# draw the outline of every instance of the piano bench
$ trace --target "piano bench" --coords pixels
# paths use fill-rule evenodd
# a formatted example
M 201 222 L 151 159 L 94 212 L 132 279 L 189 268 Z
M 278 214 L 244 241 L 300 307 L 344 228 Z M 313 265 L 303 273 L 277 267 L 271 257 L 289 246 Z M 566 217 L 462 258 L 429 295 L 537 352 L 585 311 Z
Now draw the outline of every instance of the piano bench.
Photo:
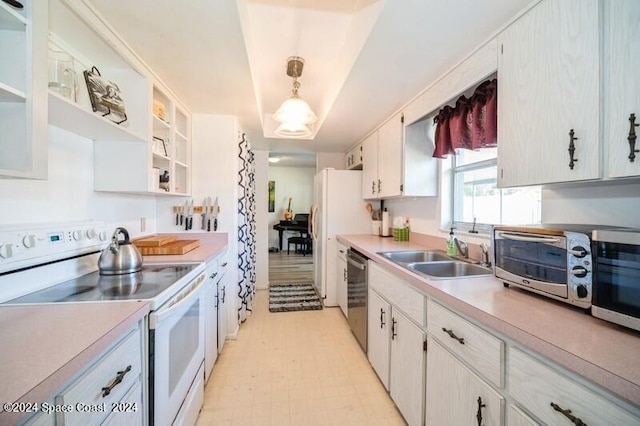
M 297 236 L 295 237 L 289 237 L 287 241 L 288 242 L 287 249 L 287 254 L 290 254 L 290 247 L 293 243 L 295 246 L 295 250 L 296 254 L 298 252 L 298 248 L 300 245 L 303 255 L 311 253 L 311 237 L 305 237 Z

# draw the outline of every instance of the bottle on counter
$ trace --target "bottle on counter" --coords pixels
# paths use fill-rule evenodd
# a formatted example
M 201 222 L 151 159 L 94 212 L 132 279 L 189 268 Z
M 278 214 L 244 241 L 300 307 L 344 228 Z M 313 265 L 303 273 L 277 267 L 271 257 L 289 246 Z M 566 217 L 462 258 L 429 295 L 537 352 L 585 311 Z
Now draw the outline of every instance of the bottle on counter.
M 451 256 L 455 256 L 459 253 L 457 253 L 457 248 L 455 242 L 455 238 L 453 230 L 453 226 L 450 229 L 449 237 L 447 241 L 446 247 L 446 251 L 447 255 Z

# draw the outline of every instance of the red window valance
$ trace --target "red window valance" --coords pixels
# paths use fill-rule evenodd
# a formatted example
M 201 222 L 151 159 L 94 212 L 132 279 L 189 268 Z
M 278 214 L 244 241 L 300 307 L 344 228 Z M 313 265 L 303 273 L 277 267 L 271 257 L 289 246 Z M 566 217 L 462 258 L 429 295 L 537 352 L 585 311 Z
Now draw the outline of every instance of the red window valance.
M 471 97 L 461 96 L 456 102 L 455 107 L 446 106 L 441 109 L 434 120 L 436 124 L 434 158 L 444 158 L 450 154 L 455 155 L 455 150 L 461 148 L 475 150 L 485 147 L 492 147 L 497 145 L 497 79 L 492 79 L 484 82 L 478 86 Z

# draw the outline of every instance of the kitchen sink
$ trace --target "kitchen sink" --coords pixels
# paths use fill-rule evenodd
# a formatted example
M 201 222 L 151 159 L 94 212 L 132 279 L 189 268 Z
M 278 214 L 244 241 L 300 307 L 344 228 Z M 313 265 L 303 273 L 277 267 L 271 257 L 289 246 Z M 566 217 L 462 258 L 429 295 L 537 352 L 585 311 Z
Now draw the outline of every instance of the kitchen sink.
M 407 263 L 406 268 L 410 270 L 415 271 L 430 278 L 456 278 L 474 276 L 488 276 L 492 275 L 492 271 L 490 269 L 474 264 L 458 261 L 446 260 L 448 261 L 419 262 Z
M 410 251 L 382 252 L 377 253 L 392 261 L 400 264 L 404 264 L 418 262 L 450 261 L 452 258 L 441 252 L 420 250 L 412 250 Z

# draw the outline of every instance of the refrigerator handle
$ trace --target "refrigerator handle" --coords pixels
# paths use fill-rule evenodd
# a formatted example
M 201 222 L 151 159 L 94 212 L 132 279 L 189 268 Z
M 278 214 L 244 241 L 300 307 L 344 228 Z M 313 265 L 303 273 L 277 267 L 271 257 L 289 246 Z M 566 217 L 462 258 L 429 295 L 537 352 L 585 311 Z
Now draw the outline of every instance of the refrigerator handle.
M 317 215 L 318 205 L 314 204 L 311 209 L 311 220 L 309 221 L 309 225 L 311 228 L 311 234 L 314 242 L 317 242 L 318 235 L 317 234 Z

